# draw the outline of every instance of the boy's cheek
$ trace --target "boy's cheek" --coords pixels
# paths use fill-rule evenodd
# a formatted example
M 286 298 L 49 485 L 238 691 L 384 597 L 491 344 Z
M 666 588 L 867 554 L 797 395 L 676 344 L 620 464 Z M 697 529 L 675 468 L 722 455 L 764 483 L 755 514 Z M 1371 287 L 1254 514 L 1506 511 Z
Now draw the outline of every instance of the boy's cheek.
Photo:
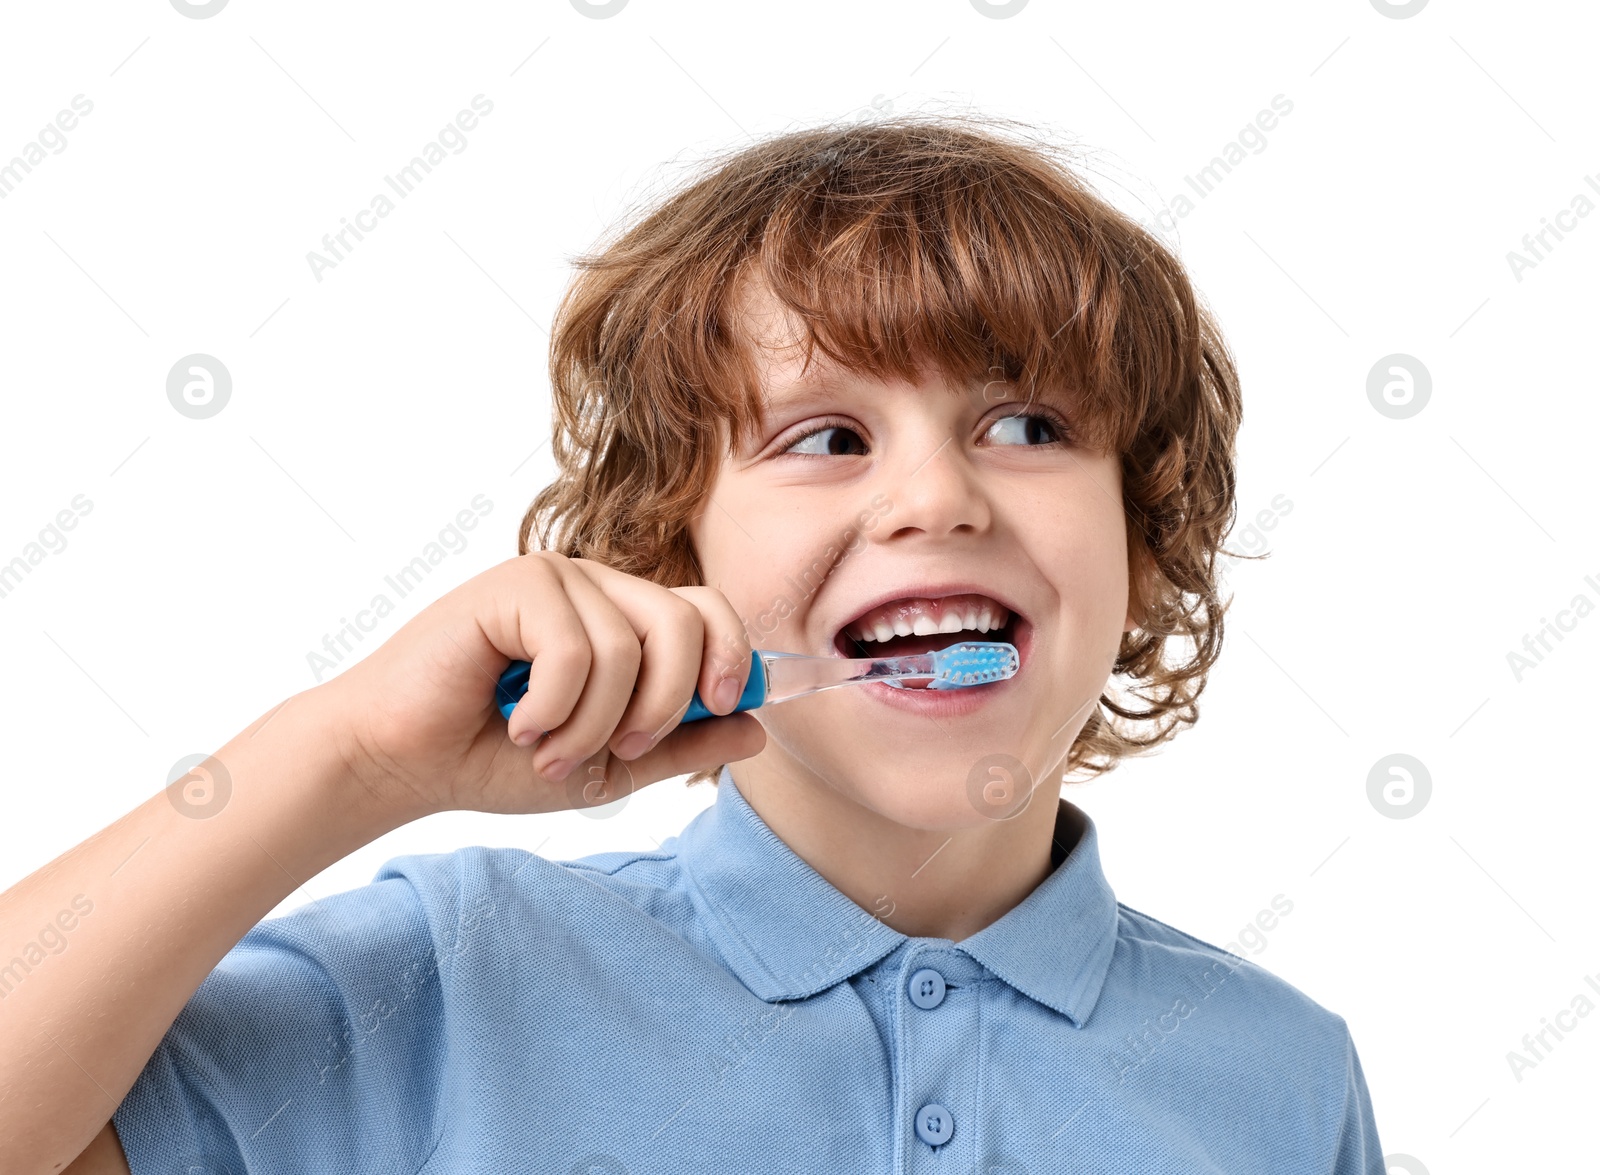
M 753 616 L 747 614 L 747 632 L 753 648 L 768 647 L 772 642 L 771 638 L 784 627 L 784 623 L 793 613 L 793 603 L 785 596 L 779 595 L 767 606 L 756 612 Z
M 884 516 L 892 512 L 893 508 L 893 502 L 888 496 L 882 493 L 878 493 L 872 498 L 870 508 L 862 511 L 858 516 L 857 522 L 860 529 L 864 532 L 870 533 Z

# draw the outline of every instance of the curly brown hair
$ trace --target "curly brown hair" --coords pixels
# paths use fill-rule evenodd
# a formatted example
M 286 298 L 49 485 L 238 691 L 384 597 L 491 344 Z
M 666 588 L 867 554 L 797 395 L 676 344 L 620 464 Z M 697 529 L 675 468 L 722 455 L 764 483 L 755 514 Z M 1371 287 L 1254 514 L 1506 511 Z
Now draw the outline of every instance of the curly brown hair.
M 908 116 L 784 133 L 709 159 L 694 176 L 583 257 L 556 314 L 550 353 L 556 480 L 538 493 L 521 523 L 518 550 L 525 555 L 536 527 L 541 548 L 598 561 L 669 587 L 704 583 L 687 528 L 717 474 L 728 439 L 760 425 L 762 387 L 738 318 L 741 279 L 759 279 L 803 325 L 807 363 L 816 347 L 845 368 L 880 378 L 918 379 L 930 364 L 954 383 L 1069 387 L 1076 441 L 1120 457 L 1137 629 L 1124 634 L 1114 669 L 1128 684 L 1103 693 L 1068 753 L 1064 773 L 1098 774 L 1190 725 L 1224 631 L 1216 558 L 1235 514 L 1234 442 L 1242 414 L 1237 372 L 1221 333 L 1175 257 L 1159 239 L 1097 195 L 1075 172 L 1070 153 L 1022 123 L 972 115 Z

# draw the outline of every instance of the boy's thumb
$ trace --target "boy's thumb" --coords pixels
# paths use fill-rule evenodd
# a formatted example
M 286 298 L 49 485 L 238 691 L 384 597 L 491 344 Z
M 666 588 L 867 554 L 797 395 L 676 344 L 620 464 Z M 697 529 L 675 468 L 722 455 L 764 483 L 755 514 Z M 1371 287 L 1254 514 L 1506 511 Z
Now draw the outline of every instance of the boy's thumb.
M 681 724 L 647 752 L 625 764 L 638 788 L 665 778 L 689 774 L 753 756 L 765 748 L 766 732 L 754 715 L 741 712 Z

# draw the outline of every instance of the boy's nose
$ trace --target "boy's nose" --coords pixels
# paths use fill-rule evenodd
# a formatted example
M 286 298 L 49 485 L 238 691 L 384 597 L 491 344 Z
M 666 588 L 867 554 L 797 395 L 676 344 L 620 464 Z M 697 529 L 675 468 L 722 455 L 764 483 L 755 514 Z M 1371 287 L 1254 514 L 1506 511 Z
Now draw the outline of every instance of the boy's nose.
M 891 484 L 884 491 L 892 508 L 884 515 L 891 525 L 879 531 L 888 539 L 919 531 L 936 537 L 956 532 L 982 533 L 992 524 L 992 508 L 983 476 L 955 437 L 948 435 L 940 441 L 923 442 L 919 450 L 910 448 L 884 467 Z

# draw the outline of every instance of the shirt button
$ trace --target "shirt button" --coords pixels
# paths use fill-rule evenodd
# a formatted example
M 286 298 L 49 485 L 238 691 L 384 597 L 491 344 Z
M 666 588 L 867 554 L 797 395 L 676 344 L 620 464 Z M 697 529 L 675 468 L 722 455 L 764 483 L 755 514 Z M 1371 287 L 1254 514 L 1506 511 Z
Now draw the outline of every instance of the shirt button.
M 953 1133 L 953 1120 L 949 1111 L 943 1106 L 937 1103 L 930 1103 L 923 1106 L 917 1113 L 915 1120 L 915 1130 L 920 1139 L 931 1146 L 938 1146 L 948 1141 Z
M 911 976 L 908 987 L 908 994 L 914 1005 L 925 1010 L 937 1007 L 946 995 L 946 983 L 941 973 L 931 968 L 925 968 L 917 971 Z

